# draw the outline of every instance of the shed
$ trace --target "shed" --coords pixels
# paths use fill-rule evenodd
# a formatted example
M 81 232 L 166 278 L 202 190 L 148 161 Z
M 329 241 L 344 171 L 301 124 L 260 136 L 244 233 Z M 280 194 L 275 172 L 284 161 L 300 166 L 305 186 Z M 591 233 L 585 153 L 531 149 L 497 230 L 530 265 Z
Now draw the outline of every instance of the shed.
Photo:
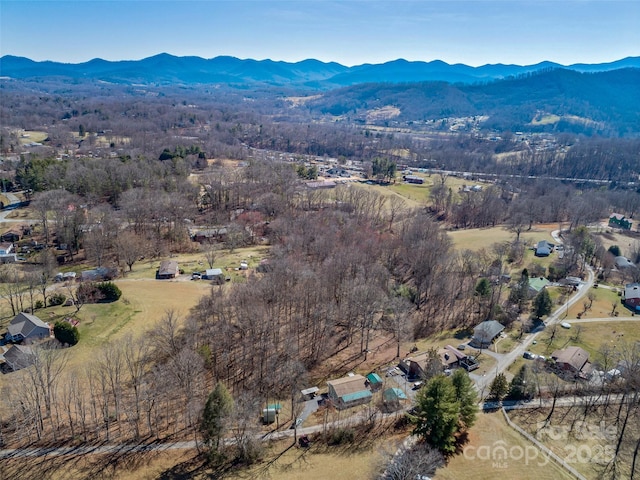
M 392 387 L 394 388 L 389 388 L 384 390 L 382 395 L 384 402 L 397 402 L 401 400 L 407 400 L 408 398 L 404 391 L 396 387 Z
M 366 377 L 370 387 L 372 391 L 375 391 L 382 387 L 383 383 L 382 379 L 378 374 L 374 373 L 369 373 Z
M 319 390 L 319 388 L 314 386 L 306 389 L 301 390 L 301 393 L 304 400 L 310 400 L 314 398 L 317 394 Z

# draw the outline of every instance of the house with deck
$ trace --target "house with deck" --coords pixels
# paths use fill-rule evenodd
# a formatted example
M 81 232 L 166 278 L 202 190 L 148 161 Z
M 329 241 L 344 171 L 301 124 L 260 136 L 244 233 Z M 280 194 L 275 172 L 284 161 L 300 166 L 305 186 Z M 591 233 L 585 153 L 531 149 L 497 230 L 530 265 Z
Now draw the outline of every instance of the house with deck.
M 12 319 L 8 326 L 8 330 L 5 336 L 5 341 L 13 343 L 21 342 L 30 343 L 49 338 L 52 334 L 51 327 L 36 316 L 23 312 L 21 312 Z

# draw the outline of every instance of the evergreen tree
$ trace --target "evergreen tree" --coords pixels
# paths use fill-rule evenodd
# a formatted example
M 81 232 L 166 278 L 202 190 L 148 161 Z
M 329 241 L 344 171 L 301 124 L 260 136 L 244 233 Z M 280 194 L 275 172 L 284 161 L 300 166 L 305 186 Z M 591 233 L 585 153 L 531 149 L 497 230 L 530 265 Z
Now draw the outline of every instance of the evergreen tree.
M 455 435 L 457 431 L 460 418 L 460 405 L 456 398 L 456 390 L 450 378 L 441 374 L 434 377 L 418 392 L 417 399 L 416 413 L 414 418 L 415 426 L 413 434 L 417 435 L 434 447 L 445 453 L 453 453 L 455 449 Z
M 209 447 L 211 453 L 217 452 L 219 447 L 220 441 L 225 432 L 228 420 L 233 410 L 234 405 L 232 396 L 222 382 L 218 382 L 213 390 L 209 395 L 202 414 L 200 429 L 202 433 L 205 444 Z
M 548 291 L 544 288 L 537 294 L 533 302 L 534 312 L 535 318 L 539 319 L 543 316 L 550 314 L 552 310 L 553 304 Z
M 459 403 L 460 409 L 460 423 L 463 429 L 469 429 L 475 422 L 478 410 L 477 401 L 477 394 L 473 384 L 467 372 L 461 368 L 457 368 L 451 378 L 451 380 L 456 392 L 456 397 Z
M 54 325 L 53 333 L 56 339 L 62 343 L 72 346 L 77 344 L 79 340 L 79 332 L 77 328 L 69 323 L 61 321 L 57 321 Z
M 490 398 L 499 401 L 503 399 L 507 393 L 509 389 L 509 385 L 507 380 L 503 373 L 499 373 L 492 382 L 490 386 L 490 393 L 489 391 Z
M 535 394 L 535 384 L 528 366 L 525 363 L 520 369 L 511 382 L 507 398 L 511 400 L 516 400 L 531 399 Z

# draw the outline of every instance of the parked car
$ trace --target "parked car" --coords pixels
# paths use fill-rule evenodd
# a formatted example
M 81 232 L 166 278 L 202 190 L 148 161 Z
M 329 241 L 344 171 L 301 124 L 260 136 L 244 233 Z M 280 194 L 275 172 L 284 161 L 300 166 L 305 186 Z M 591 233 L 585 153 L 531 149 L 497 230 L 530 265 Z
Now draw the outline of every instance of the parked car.
M 423 382 L 422 381 L 418 381 L 414 383 L 412 388 L 415 390 L 416 390 L 420 389 L 423 384 Z
M 457 349 L 461 350 L 465 350 L 466 346 L 466 344 L 461 344 L 459 345 L 458 345 Z
M 193 280 L 200 280 L 202 278 L 202 274 L 198 272 L 193 272 L 191 278 Z

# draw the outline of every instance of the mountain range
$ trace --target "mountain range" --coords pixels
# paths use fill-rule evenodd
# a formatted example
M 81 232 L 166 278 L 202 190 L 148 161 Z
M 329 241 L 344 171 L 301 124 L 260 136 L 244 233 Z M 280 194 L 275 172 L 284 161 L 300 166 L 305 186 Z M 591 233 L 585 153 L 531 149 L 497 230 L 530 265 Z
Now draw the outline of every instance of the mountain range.
M 545 70 L 560 68 L 581 72 L 602 72 L 627 68 L 640 68 L 640 57 L 628 57 L 611 63 L 562 65 L 551 62 L 543 62 L 528 66 L 493 64 L 476 67 L 460 64 L 451 64 L 438 60 L 427 62 L 400 59 L 380 64 L 366 64 L 349 67 L 333 62 L 323 62 L 311 59 L 293 63 L 269 60 L 240 59 L 229 56 L 220 56 L 210 59 L 192 56 L 180 57 L 164 53 L 139 60 L 110 61 L 97 59 L 75 64 L 46 61 L 37 62 L 24 57 L 6 55 L 0 58 L 0 76 L 4 78 L 29 79 L 52 77 L 76 80 L 84 79 L 122 84 L 181 84 L 188 85 L 207 84 L 292 86 L 325 89 L 369 83 L 408 83 L 430 81 L 464 84 L 483 83 Z

